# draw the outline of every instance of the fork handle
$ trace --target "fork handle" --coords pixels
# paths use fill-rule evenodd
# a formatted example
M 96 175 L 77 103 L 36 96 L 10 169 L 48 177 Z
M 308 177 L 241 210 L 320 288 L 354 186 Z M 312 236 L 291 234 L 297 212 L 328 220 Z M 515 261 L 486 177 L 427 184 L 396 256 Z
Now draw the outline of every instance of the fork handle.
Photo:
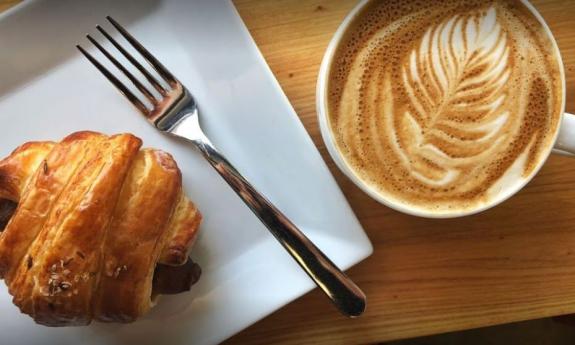
M 318 248 L 280 211 L 251 185 L 215 147 L 207 138 L 203 138 L 193 141 L 203 155 L 224 179 L 265 225 L 268 229 L 290 254 L 316 284 L 330 299 L 343 315 L 355 318 L 364 312 L 366 304 L 366 296 L 356 284 L 349 278 Z

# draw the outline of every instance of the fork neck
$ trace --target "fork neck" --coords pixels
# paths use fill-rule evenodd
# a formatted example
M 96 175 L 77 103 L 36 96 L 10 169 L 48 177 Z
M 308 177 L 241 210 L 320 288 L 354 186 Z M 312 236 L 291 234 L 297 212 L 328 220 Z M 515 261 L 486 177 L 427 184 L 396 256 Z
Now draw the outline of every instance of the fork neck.
M 179 115 L 180 119 L 176 122 L 168 129 L 166 131 L 171 134 L 176 136 L 181 137 L 193 142 L 198 145 L 202 145 L 213 146 L 213 145 L 203 132 L 200 126 L 199 121 L 199 114 L 198 109 L 194 107 L 191 111 L 183 115 Z

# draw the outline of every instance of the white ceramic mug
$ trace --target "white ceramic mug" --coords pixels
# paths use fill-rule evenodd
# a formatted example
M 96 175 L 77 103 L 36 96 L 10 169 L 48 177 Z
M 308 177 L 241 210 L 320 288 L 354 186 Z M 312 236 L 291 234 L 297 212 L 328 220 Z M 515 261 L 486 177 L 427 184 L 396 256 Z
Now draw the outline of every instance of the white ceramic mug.
M 555 39 L 540 13 L 526 0 L 520 0 L 533 14 L 539 21 L 553 45 L 558 61 L 563 95 L 561 108 L 563 112 L 561 123 L 554 134 L 554 144 L 545 149 L 536 167 L 527 178 L 493 198 L 487 203 L 478 205 L 478 207 L 455 213 L 444 214 L 431 211 L 424 211 L 399 204 L 373 188 L 364 181 L 351 169 L 342 153 L 338 150 L 328 122 L 327 105 L 328 100 L 327 93 L 327 86 L 328 76 L 335 52 L 347 29 L 366 4 L 374 0 L 362 0 L 346 17 L 334 35 L 328 46 L 321 65 L 318 78 L 316 94 L 316 105 L 322 137 L 332 158 L 343 173 L 361 189 L 377 201 L 393 209 L 412 215 L 431 218 L 454 218 L 474 214 L 488 209 L 495 206 L 504 201 L 516 193 L 528 183 L 537 173 L 548 157 L 551 152 L 572 156 L 575 156 L 575 115 L 565 113 L 565 99 L 566 95 L 565 76 L 562 59 Z

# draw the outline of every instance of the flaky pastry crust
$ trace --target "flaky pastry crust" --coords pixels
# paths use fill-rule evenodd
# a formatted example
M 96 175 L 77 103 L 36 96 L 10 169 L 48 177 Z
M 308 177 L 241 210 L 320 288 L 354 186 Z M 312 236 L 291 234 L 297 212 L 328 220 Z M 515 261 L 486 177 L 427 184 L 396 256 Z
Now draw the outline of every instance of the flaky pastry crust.
M 17 205 L 0 236 L 0 275 L 5 281 L 16 305 L 38 323 L 51 326 L 84 325 L 94 320 L 110 322 L 130 322 L 146 313 L 152 306 L 152 297 L 163 292 L 154 290 L 152 282 L 175 274 L 156 272 L 159 267 L 188 265 L 188 251 L 197 236 L 201 215 L 192 202 L 183 195 L 181 173 L 173 158 L 167 152 L 151 149 L 141 149 L 142 140 L 130 134 L 107 136 L 99 133 L 83 131 L 71 134 L 60 142 L 30 142 L 21 146 L 0 162 L 0 201 Z

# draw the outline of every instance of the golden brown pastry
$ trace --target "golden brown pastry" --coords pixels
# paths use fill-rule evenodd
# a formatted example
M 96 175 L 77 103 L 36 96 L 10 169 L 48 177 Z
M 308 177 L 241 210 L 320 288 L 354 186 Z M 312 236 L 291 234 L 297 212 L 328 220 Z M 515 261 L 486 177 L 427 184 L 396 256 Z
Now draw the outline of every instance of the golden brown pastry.
M 195 206 L 182 192 L 181 173 L 172 157 L 164 152 L 152 149 L 141 149 L 141 139 L 129 134 L 108 136 L 93 132 L 76 132 L 58 142 L 29 142 L 19 147 L 8 157 L 0 161 L 0 227 L 0 275 L 6 282 L 15 304 L 38 323 L 51 326 L 84 325 L 94 320 L 129 322 L 148 312 L 156 294 L 179 292 L 188 289 L 198 278 L 199 268 L 188 259 L 188 250 L 196 237 L 201 216 Z

